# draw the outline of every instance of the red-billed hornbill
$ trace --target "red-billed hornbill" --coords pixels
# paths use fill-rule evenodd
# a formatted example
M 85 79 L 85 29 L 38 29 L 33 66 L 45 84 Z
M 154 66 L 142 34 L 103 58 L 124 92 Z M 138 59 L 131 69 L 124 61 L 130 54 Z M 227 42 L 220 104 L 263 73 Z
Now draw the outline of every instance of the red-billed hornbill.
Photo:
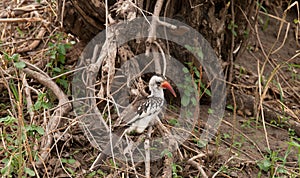
M 91 170 L 95 168 L 97 164 L 105 160 L 108 155 L 111 151 L 111 150 L 117 143 L 123 135 L 125 133 L 129 133 L 134 132 L 139 134 L 144 132 L 144 131 L 149 125 L 157 116 L 162 109 L 164 102 L 164 94 L 163 89 L 168 89 L 176 98 L 176 94 L 172 87 L 168 81 L 162 77 L 154 75 L 151 78 L 149 82 L 149 89 L 151 93 L 148 97 L 143 98 L 136 101 L 123 111 L 123 112 L 115 125 L 114 124 L 115 129 L 113 138 L 111 139 L 111 143 L 108 143 L 104 148 L 93 164 Z

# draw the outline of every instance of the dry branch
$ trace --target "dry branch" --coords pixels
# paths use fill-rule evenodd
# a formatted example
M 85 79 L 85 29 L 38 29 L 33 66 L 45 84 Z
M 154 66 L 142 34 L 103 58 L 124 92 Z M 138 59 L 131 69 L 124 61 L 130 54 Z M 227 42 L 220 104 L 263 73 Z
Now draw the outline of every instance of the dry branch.
M 22 48 L 16 50 L 17 53 L 27 52 L 32 50 L 36 48 L 39 44 L 42 38 L 45 34 L 46 32 L 46 28 L 44 27 L 42 27 L 39 32 L 36 38 L 39 40 L 34 40 L 31 44 L 26 47 Z
M 32 103 L 31 95 L 28 83 L 26 79 L 26 75 L 23 74 L 25 73 L 21 73 L 21 76 L 24 87 L 24 92 L 27 104 L 27 109 L 29 113 L 30 117 L 30 120 L 31 124 L 33 122 L 34 114 L 33 109 L 32 111 L 33 105 L 33 101 Z
M 43 19 L 41 18 L 36 17 L 32 17 L 30 18 L 0 18 L 0 22 L 3 23 L 7 23 L 22 22 L 36 22 L 43 21 Z

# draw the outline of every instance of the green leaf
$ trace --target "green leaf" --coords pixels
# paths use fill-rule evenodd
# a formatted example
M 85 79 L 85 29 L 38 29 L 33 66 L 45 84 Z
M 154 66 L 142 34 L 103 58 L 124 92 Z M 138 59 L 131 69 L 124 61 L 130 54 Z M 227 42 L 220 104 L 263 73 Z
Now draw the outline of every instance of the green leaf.
M 50 103 L 42 102 L 41 103 L 41 107 L 47 109 L 51 108 L 50 107 Z
M 289 66 L 297 68 L 300 68 L 300 64 L 288 64 Z
M 187 84 L 188 84 L 192 81 L 190 75 L 186 75 L 184 79 L 186 83 Z
M 16 27 L 17 32 L 19 33 L 20 37 L 24 37 L 24 32 L 18 27 Z
M 232 105 L 230 105 L 230 104 L 226 106 L 227 109 L 232 110 L 234 109 Z
M 54 43 L 50 42 L 48 44 L 50 48 L 53 48 L 54 47 Z
M 197 56 L 201 59 L 203 59 L 204 55 L 203 54 L 202 49 L 198 49 L 197 54 Z
M 65 64 L 65 55 L 63 54 L 59 54 L 58 57 L 58 61 L 63 64 Z
M 38 110 L 42 108 L 48 109 L 49 107 L 50 109 L 50 104 L 45 101 L 44 102 L 44 97 L 45 99 L 46 95 L 45 93 L 41 93 L 38 95 L 38 99 L 34 105 L 34 110 Z
M 186 117 L 193 117 L 193 113 L 191 111 L 187 110 L 186 113 Z
M 266 172 L 270 169 L 271 165 L 271 162 L 269 160 L 265 159 L 261 161 L 259 162 L 261 163 L 258 163 L 259 168 L 264 171 Z
M 184 73 L 189 73 L 189 70 L 185 67 L 182 69 Z
M 170 159 L 172 156 L 172 151 L 171 153 L 168 149 L 164 149 L 161 153 L 162 156 L 168 156 Z
M 54 71 L 52 72 L 61 73 L 62 70 L 60 68 L 56 67 L 55 66 L 52 70 Z
M 10 88 L 11 89 L 13 94 L 17 101 L 19 101 L 19 95 L 18 90 L 16 86 L 16 85 L 13 80 L 10 80 L 9 84 Z
M 287 174 L 287 170 L 283 167 L 279 166 L 277 170 L 278 173 Z
M 191 99 L 192 105 L 196 106 L 195 105 L 197 104 L 197 100 L 193 97 Z
M 51 59 L 55 60 L 56 58 L 57 51 L 51 51 L 50 55 L 50 59 Z
M 290 141 L 292 142 L 288 142 L 288 144 L 295 147 L 300 148 L 300 144 L 294 141 Z
M 223 133 L 223 138 L 225 139 L 230 138 L 230 134 L 226 133 Z
M 55 80 L 58 81 L 56 82 L 63 86 L 64 89 L 67 89 L 68 87 L 68 81 L 64 79 L 59 79 Z
M 106 176 L 106 172 L 105 174 L 101 169 L 98 169 L 97 172 L 97 174 L 102 175 L 100 176 L 105 177 Z
M 185 85 L 179 83 L 178 85 L 177 83 L 177 87 L 182 88 L 186 87 L 185 86 Z
M 74 164 L 76 161 L 77 160 L 70 158 L 72 159 L 68 159 L 68 163 L 70 164 Z
M 7 158 L 5 158 L 2 160 L 0 161 L 6 165 L 11 161 Z
M 213 114 L 214 112 L 214 110 L 210 108 L 209 107 L 208 112 L 209 114 Z
M 89 173 L 87 177 L 90 178 L 90 177 L 94 177 L 96 175 L 96 171 L 92 171 L 94 172 Z
M 188 50 L 192 52 L 193 51 L 193 47 L 189 45 L 185 45 L 185 48 Z
M 46 64 L 46 67 L 52 67 L 54 65 L 52 64 L 54 63 L 50 62 Z
M 58 48 L 57 50 L 59 54 L 66 55 L 66 49 L 64 44 L 60 44 L 59 43 Z
M 61 158 L 61 162 L 63 163 L 67 163 L 69 161 L 67 159 L 63 158 Z
M 9 125 L 13 123 L 17 120 L 15 117 L 9 116 L 5 116 L 7 117 L 0 118 L 0 123 L 4 123 L 5 125 Z
M 8 54 L 9 53 L 5 53 L 3 50 L 2 52 L 4 56 L 4 60 L 5 59 L 9 61 L 13 60 L 12 59 Z
M 178 120 L 176 119 L 171 119 L 167 122 L 171 125 L 174 126 L 178 125 Z
M 200 78 L 200 74 L 199 70 L 195 67 L 193 67 L 194 72 L 197 77 Z
M 41 109 L 42 105 L 42 102 L 41 101 L 37 101 L 34 105 L 34 110 L 38 110 Z
M 184 89 L 184 95 L 190 97 L 191 96 L 191 92 L 190 91 L 186 89 L 185 91 Z
M 75 173 L 76 172 L 72 169 L 68 167 L 65 169 L 67 169 L 70 174 L 71 172 L 71 175 L 74 175 Z
M 35 172 L 29 168 L 25 167 L 24 169 L 25 173 L 32 177 L 35 176 Z
M 40 126 L 36 126 L 35 130 L 41 135 L 44 135 L 44 129 Z
M 41 126 L 31 125 L 26 125 L 25 128 L 27 132 L 36 132 L 40 135 L 44 135 L 44 130 Z
M 189 104 L 190 100 L 190 98 L 189 97 L 184 95 L 181 100 L 181 104 L 185 107 Z
M 25 62 L 21 61 L 20 62 L 16 62 L 14 63 L 15 67 L 19 69 L 23 69 L 26 65 Z
M 200 148 L 202 148 L 206 146 L 207 144 L 207 142 L 206 141 L 198 140 L 197 142 L 197 146 Z
M 19 61 L 19 59 L 20 55 L 16 53 L 12 55 L 11 58 L 12 59 L 14 60 L 12 61 Z
M 6 165 L 5 167 L 1 169 L 1 175 L 10 174 L 8 173 L 7 173 L 9 169 L 8 165 L 7 167 Z
M 188 85 L 187 90 L 191 93 L 193 93 L 195 89 L 195 87 L 189 86 Z
M 205 89 L 205 91 L 204 91 L 208 96 L 212 96 L 211 91 L 209 89 Z

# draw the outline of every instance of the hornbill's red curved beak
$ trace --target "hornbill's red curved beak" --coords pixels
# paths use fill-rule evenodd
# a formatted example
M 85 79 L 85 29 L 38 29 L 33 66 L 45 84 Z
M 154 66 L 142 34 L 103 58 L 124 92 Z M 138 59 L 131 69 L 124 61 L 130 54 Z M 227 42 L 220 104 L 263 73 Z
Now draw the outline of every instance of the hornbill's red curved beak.
M 176 94 L 169 82 L 165 81 L 161 83 L 161 87 L 165 89 L 168 89 L 174 96 L 175 98 L 176 96 Z

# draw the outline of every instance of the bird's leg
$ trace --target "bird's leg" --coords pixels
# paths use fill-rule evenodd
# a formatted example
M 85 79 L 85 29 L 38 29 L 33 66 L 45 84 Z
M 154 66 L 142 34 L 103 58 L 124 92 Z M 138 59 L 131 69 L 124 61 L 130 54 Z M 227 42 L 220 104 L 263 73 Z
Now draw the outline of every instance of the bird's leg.
M 151 136 L 153 129 L 152 125 L 149 125 L 147 132 L 146 139 L 152 138 L 151 137 Z

